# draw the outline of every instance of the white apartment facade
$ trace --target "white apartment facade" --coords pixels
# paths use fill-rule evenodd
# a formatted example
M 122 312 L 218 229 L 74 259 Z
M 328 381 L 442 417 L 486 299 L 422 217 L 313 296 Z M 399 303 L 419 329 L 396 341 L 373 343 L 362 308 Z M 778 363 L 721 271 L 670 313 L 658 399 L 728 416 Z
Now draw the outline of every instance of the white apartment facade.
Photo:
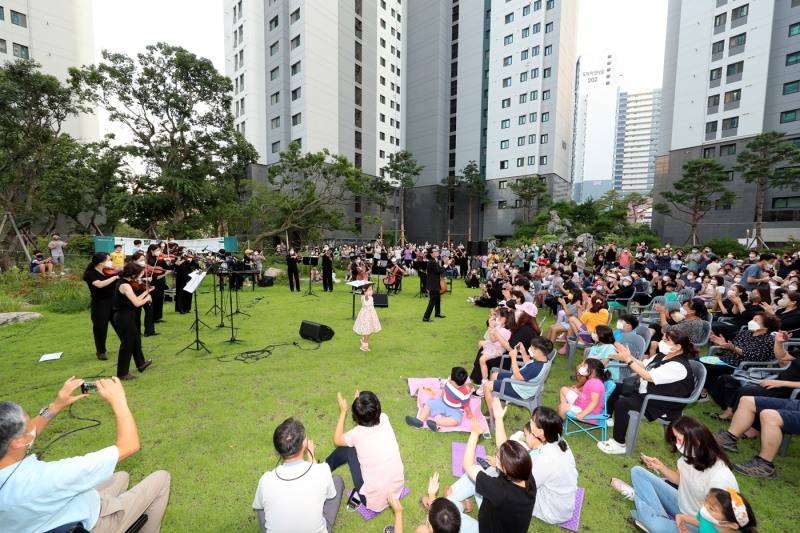
M 623 194 L 634 192 L 645 195 L 652 191 L 654 182 L 655 164 L 659 133 L 661 98 L 661 89 L 632 93 L 620 92 L 617 109 L 617 139 L 615 153 L 614 176 L 614 189 Z
M 53 75 L 63 82 L 68 78 L 68 67 L 77 67 L 94 63 L 93 21 L 91 0 L 0 0 L 0 61 L 4 62 L 30 58 L 40 64 L 42 73 Z M 99 124 L 96 115 L 84 114 L 66 121 L 64 131 L 77 139 L 85 141 L 99 141 Z

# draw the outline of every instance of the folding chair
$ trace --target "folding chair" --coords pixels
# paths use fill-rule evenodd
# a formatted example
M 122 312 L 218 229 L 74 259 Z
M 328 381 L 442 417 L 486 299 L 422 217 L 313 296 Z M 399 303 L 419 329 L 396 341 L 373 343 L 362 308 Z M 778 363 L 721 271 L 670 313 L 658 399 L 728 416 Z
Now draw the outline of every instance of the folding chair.
M 591 432 L 600 430 L 600 440 L 604 441 L 607 440 L 607 431 L 608 427 L 607 422 L 612 416 L 607 412 L 607 401 L 611 394 L 616 389 L 616 383 L 610 379 L 605 382 L 605 392 L 602 404 L 602 413 L 595 415 L 588 415 L 584 417 L 583 421 L 578 420 L 575 413 L 571 411 L 568 412 L 564 422 L 564 435 L 569 435 L 579 433 L 584 433 L 588 435 L 597 442 L 598 438 Z M 570 430 L 570 424 L 574 425 L 576 429 Z
M 535 408 L 541 405 L 541 399 L 545 383 L 552 367 L 552 358 L 555 354 L 555 350 L 548 355 L 548 362 L 544 364 L 540 372 L 536 377 L 529 381 L 518 380 L 511 378 L 506 378 L 501 381 L 500 391 L 493 395 L 498 398 L 503 402 L 514 404 L 519 406 L 526 407 L 531 416 Z M 511 390 L 511 384 L 516 385 L 522 385 L 533 389 L 532 395 L 525 399 L 516 398 L 512 395 L 506 394 L 506 389 Z M 493 427 L 495 421 L 491 420 Z
M 82 522 L 73 522 L 50 530 L 46 533 L 89 533 L 83 526 Z M 142 529 L 148 520 L 148 514 L 143 514 L 123 533 L 136 533 Z

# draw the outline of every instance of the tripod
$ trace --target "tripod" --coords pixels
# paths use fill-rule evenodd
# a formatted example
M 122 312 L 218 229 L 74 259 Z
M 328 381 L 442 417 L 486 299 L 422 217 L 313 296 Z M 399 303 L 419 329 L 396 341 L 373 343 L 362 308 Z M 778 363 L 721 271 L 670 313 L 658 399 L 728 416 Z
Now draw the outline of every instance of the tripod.
M 232 314 L 242 314 L 248 317 L 252 315 L 240 310 L 239 301 L 239 294 L 241 286 L 242 277 L 236 273 L 232 273 L 230 278 L 231 282 L 231 286 L 229 288 L 229 293 L 234 291 L 236 295 L 235 299 L 236 305 L 236 309 L 234 312 L 232 309 Z M 236 279 L 233 278 L 236 276 Z
M 194 301 L 195 319 L 190 329 L 195 328 L 195 340 L 190 343 L 176 354 L 177 355 L 190 348 L 194 350 L 199 351 L 202 347 L 208 354 L 212 353 L 200 339 L 199 334 L 200 324 L 201 324 L 208 328 L 209 326 L 199 319 L 197 299 L 197 293 L 196 290 L 193 294 Z
M 207 315 L 213 311 L 216 317 L 217 310 L 222 311 L 222 309 L 217 303 L 217 289 L 216 278 L 212 284 L 212 288 L 214 300 L 213 306 L 205 313 Z M 219 290 L 222 291 L 222 283 Z M 220 297 L 222 300 L 222 293 Z
M 309 268 L 309 276 L 308 287 L 304 293 L 303 297 L 308 296 L 312 296 L 319 297 L 314 291 L 312 285 L 312 279 L 311 272 L 312 268 Z M 311 267 L 316 267 L 318 264 L 318 257 L 303 257 L 303 264 Z
M 228 315 L 230 319 L 231 338 L 225 342 L 234 343 L 241 343 L 242 341 L 236 339 L 236 334 L 234 326 L 234 315 L 239 312 L 238 309 L 234 312 L 233 305 L 233 296 L 232 294 L 234 291 L 232 287 L 229 287 L 229 303 L 231 311 L 230 315 Z M 237 309 L 238 307 L 238 290 L 237 293 Z M 224 312 L 220 314 L 224 315 Z M 230 279 L 232 280 L 232 275 Z

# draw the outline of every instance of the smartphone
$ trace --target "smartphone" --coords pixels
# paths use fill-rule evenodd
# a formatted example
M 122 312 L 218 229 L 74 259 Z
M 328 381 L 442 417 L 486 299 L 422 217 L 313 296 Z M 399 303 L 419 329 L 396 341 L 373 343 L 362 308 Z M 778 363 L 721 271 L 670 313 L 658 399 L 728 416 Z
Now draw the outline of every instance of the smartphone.
M 97 389 L 96 383 L 92 382 L 84 382 L 81 386 L 81 392 L 82 394 L 86 394 Z
M 490 465 L 486 459 L 481 457 L 476 457 L 475 461 L 482 469 L 487 470 L 490 468 Z

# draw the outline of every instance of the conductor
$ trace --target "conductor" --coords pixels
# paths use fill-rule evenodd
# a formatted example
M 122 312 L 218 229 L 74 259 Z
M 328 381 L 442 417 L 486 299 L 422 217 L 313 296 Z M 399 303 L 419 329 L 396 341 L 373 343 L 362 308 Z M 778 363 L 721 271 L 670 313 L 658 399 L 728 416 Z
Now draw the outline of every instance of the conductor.
M 441 305 L 440 280 L 443 269 L 439 262 L 439 252 L 438 248 L 431 248 L 428 252 L 427 277 L 426 284 L 426 288 L 429 294 L 429 298 L 428 305 L 422 320 L 424 322 L 431 322 L 430 316 L 435 307 L 435 317 L 440 318 L 446 318 L 441 313 Z

